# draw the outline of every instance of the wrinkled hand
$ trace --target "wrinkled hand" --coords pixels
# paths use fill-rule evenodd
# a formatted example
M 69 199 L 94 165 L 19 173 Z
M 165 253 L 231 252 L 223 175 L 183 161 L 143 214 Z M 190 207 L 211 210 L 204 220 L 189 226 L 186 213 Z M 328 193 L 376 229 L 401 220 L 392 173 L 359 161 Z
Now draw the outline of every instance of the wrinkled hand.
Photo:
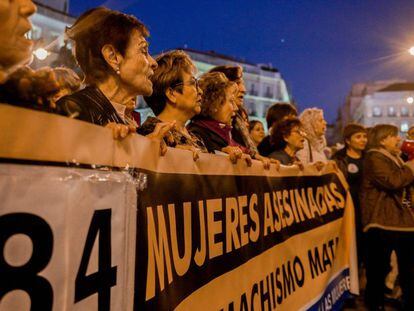
M 191 151 L 193 154 L 193 160 L 196 161 L 199 159 L 199 154 L 200 156 L 201 151 L 193 146 L 183 145 L 177 145 L 176 148 L 179 149 Z
M 112 122 L 110 122 L 104 127 L 109 128 L 112 130 L 113 138 L 117 140 L 121 140 L 128 136 L 128 135 L 132 133 L 136 133 L 136 127 L 132 125 L 128 125 L 120 124 Z
M 313 165 L 319 172 L 322 171 L 323 167 L 324 169 L 325 164 L 324 162 L 318 161 L 313 164 Z
M 229 154 L 230 161 L 234 164 L 236 164 L 238 159 L 240 159 L 241 158 L 243 154 L 242 150 L 238 147 L 230 146 L 229 146 L 222 148 L 222 150 L 221 151 L 226 153 Z
M 252 165 L 252 159 L 250 155 L 246 154 L 242 154 L 242 157 L 241 158 L 245 160 L 248 167 L 251 167 Z
M 153 132 L 146 136 L 147 137 L 149 138 L 160 142 L 160 156 L 164 156 L 166 153 L 168 149 L 166 144 L 163 139 L 164 137 L 168 137 L 170 134 L 170 130 L 174 128 L 176 123 L 175 121 L 173 122 L 163 122 L 157 123 L 155 127 Z
M 280 161 L 276 160 L 278 159 L 269 158 L 262 156 L 256 153 L 255 158 L 256 159 L 262 162 L 263 164 L 264 169 L 269 170 L 271 166 L 271 164 L 274 164 L 275 166 L 276 171 L 279 171 L 280 167 Z
M 175 127 L 176 122 L 174 121 L 172 122 L 161 122 L 156 124 L 153 132 L 147 135 L 146 137 L 153 139 L 162 139 L 170 134 L 169 131 Z
M 296 161 L 292 164 L 298 166 L 299 170 L 303 171 L 304 170 L 304 166 L 302 162 L 300 161 Z
M 270 158 L 270 163 L 275 165 L 276 172 L 277 171 L 281 170 L 280 169 L 281 164 L 279 160 Z

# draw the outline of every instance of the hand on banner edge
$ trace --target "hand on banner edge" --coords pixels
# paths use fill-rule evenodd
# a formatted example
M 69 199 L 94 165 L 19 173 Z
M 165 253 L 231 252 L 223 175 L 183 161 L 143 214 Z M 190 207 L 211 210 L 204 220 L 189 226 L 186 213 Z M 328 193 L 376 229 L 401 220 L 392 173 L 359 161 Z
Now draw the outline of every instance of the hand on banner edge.
M 112 131 L 113 138 L 116 140 L 121 140 L 125 138 L 130 134 L 132 133 L 136 133 L 136 127 L 132 125 L 128 125 L 120 124 L 113 122 L 109 122 L 109 123 L 105 125 L 105 127 L 111 129 Z
M 241 158 L 243 154 L 242 150 L 238 147 L 232 146 L 226 146 L 221 149 L 221 151 L 226 153 L 229 155 L 230 161 L 234 164 L 236 164 L 238 159 L 240 159 Z
M 195 162 L 199 159 L 201 151 L 198 149 L 192 146 L 184 145 L 177 145 L 176 148 L 179 149 L 184 150 L 191 151 L 193 155 L 193 161 Z
M 169 131 L 175 127 L 176 121 L 172 121 L 174 122 L 161 122 L 156 124 L 153 132 L 146 136 L 147 137 L 154 140 L 159 141 L 160 141 L 160 156 L 164 156 L 166 153 L 168 149 L 166 144 L 163 138 L 168 134 L 169 134 Z

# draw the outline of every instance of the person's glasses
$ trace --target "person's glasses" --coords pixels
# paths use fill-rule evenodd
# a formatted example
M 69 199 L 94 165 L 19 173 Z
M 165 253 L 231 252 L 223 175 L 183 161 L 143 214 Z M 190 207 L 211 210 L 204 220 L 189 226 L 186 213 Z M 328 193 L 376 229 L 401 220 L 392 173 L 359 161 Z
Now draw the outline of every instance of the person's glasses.
M 184 82 L 180 82 L 173 85 L 172 88 L 175 88 L 179 86 L 186 85 L 195 86 L 196 89 L 200 88 L 199 87 L 199 80 L 197 78 L 193 77 L 190 81 Z

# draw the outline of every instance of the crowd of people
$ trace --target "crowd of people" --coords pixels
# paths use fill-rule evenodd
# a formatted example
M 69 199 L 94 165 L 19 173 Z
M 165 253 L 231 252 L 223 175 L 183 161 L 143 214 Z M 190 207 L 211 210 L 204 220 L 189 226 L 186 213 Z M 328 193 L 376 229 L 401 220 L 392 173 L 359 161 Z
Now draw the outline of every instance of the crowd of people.
M 110 128 L 115 139 L 122 139 L 129 135 L 140 134 L 159 141 L 163 155 L 169 147 L 191 151 L 195 162 L 201 153 L 226 154 L 233 163 L 243 159 L 249 165 L 255 160 L 261 161 L 265 169 L 279 169 L 280 165 L 295 165 L 302 169 L 304 165 L 313 165 L 320 171 L 328 161 L 335 161 L 348 182 L 356 213 L 356 229 L 359 266 L 365 268 L 367 283 L 364 297 L 370 310 L 383 310 L 386 291 L 386 277 L 392 267 L 398 266 L 398 283 L 402 290 L 402 308 L 414 311 L 414 211 L 412 202 L 414 175 L 414 127 L 410 129 L 408 138 L 402 145 L 398 128 L 392 125 L 380 124 L 368 129 L 358 124 L 348 124 L 343 131 L 344 148 L 333 154 L 325 139 L 326 123 L 321 109 L 309 108 L 299 113 L 290 103 L 275 103 L 268 109 L 266 117 L 268 136 L 261 121 L 250 120 L 243 103 L 246 90 L 243 80 L 243 69 L 238 66 L 218 66 L 199 76 L 192 60 L 184 51 L 175 50 L 164 53 L 154 58 L 149 54 L 147 38 L 149 34 L 147 27 L 135 17 L 102 7 L 92 9 L 82 14 L 66 32 L 66 36 L 73 42 L 75 59 L 82 71 L 82 78 L 69 68 L 42 68 L 35 71 L 29 67 L 32 42 L 24 36 L 30 28 L 29 17 L 37 10 L 31 0 L 0 0 L 0 42 L 4 48 L 0 50 L 0 102 L 57 114 Z M 142 123 L 139 115 L 135 110 L 138 95 L 142 95 L 154 114 Z

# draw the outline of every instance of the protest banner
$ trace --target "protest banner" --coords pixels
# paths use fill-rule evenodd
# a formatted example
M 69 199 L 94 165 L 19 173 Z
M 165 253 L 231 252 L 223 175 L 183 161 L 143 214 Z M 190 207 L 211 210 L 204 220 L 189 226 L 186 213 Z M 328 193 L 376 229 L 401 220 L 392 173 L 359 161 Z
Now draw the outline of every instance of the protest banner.
M 293 167 L 282 167 L 278 173 L 274 168 L 267 172 L 257 160 L 249 168 L 243 161 L 233 166 L 226 157 L 204 154 L 194 163 L 191 152 L 169 149 L 165 157 L 158 157 L 159 143 L 137 135 L 116 142 L 112 139 L 110 130 L 75 120 L 0 104 L 0 198 L 0 220 L 7 226 L 0 226 L 0 284 L 0 310 L 16 310 L 17 305 L 29 306 L 35 299 L 48 301 L 49 305 L 41 305 L 44 310 L 134 310 L 148 309 L 171 310 L 264 310 L 337 309 L 349 292 L 358 293 L 354 238 L 353 209 L 343 177 L 330 165 L 320 172 L 310 166 L 301 171 Z M 10 282 L 28 271 L 34 283 Z M 45 228 L 41 239 L 30 230 L 35 226 Z M 19 226 L 7 225 L 14 218 L 18 218 Z M 44 284 L 41 291 L 31 287 L 35 283 Z M 24 127 L 15 127 L 16 122 L 23 122 Z M 39 263 L 37 256 L 45 257 Z M 10 289 L 9 283 L 18 284 Z

